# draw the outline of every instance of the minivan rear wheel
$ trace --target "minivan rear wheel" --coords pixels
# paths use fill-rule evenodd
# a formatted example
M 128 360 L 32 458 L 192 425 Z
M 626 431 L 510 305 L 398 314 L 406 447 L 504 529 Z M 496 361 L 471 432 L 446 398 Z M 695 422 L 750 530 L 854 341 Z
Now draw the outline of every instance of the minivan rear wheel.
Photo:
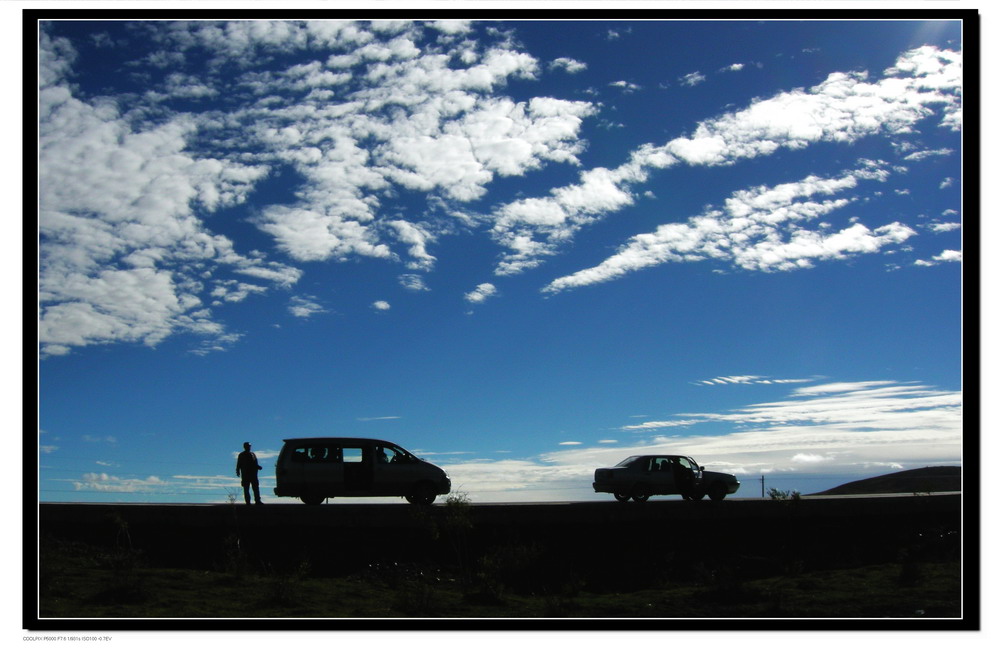
M 325 497 L 321 495 L 311 494 L 306 495 L 302 495 L 300 498 L 304 504 L 314 506 L 322 504 L 325 499 Z

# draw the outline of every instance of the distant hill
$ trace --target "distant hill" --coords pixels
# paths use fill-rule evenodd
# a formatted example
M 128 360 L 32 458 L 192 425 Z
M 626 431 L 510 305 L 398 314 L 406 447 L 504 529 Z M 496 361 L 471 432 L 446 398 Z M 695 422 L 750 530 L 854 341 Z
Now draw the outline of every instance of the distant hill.
M 961 491 L 961 467 L 951 466 L 937 466 L 903 471 L 851 482 L 841 485 L 813 495 L 845 495 L 895 493 L 916 493 L 950 491 Z

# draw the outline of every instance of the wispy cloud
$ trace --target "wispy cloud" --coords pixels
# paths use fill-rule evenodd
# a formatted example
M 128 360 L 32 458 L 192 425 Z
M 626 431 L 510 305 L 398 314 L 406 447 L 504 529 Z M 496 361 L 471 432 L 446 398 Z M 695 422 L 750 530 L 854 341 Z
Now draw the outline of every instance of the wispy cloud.
M 294 296 L 290 301 L 288 308 L 289 312 L 294 316 L 300 318 L 308 318 L 315 314 L 327 312 L 314 296 Z
M 400 276 L 399 281 L 402 286 L 408 290 L 415 292 L 429 291 L 424 279 L 421 275 L 409 273 Z
M 163 480 L 156 476 L 149 476 L 145 478 L 123 478 L 103 473 L 85 473 L 80 480 L 72 482 L 74 487 L 78 492 L 82 490 L 104 492 L 135 493 L 146 493 L 160 489 L 166 486 Z
M 683 85 L 688 86 L 694 86 L 706 81 L 706 76 L 699 72 L 695 71 L 681 77 L 677 80 Z
M 802 226 L 852 203 L 849 198 L 825 198 L 857 187 L 860 181 L 871 179 L 882 180 L 888 172 L 877 165 L 871 164 L 834 178 L 810 176 L 798 182 L 769 187 L 760 187 L 733 193 L 722 208 L 712 207 L 683 223 L 669 223 L 652 232 L 635 236 L 614 255 L 597 266 L 554 280 L 544 290 L 551 293 L 614 279 L 635 271 L 668 262 L 683 263 L 704 260 L 724 261 L 742 269 L 761 271 L 785 271 L 812 267 L 818 261 L 847 258 L 858 254 L 869 254 L 905 241 L 917 232 L 898 221 L 871 229 L 858 222 L 840 230 L 829 230 L 821 224 L 813 231 Z
M 778 384 L 800 383 L 813 381 L 816 379 L 782 379 L 753 375 L 740 375 L 736 376 L 730 376 L 718 377 L 696 381 L 695 384 L 712 386 L 716 385 L 751 384 L 759 384 L 763 385 Z
M 579 183 L 552 189 L 547 197 L 521 199 L 501 206 L 494 212 L 493 234 L 498 243 L 511 249 L 495 270 L 498 275 L 516 274 L 537 266 L 571 240 L 580 229 L 636 203 L 636 188 L 648 180 L 652 172 L 681 164 L 700 166 L 730 165 L 739 160 L 771 155 L 780 149 L 801 149 L 820 142 L 850 143 L 872 135 L 904 132 L 936 110 L 945 128 L 960 128 L 961 53 L 922 47 L 902 54 L 881 81 L 870 81 L 868 73 L 834 73 L 814 88 L 779 93 L 769 98 L 757 100 L 748 107 L 699 123 L 691 136 L 676 138 L 662 145 L 646 144 L 634 150 L 627 161 L 615 168 L 597 168 L 581 171 Z M 789 269 L 811 264 L 810 259 L 842 259 L 848 249 L 857 254 L 871 254 L 887 243 L 911 236 L 912 231 L 897 223 L 870 229 L 860 224 L 840 234 L 808 229 L 798 218 L 793 232 L 786 233 L 786 243 L 748 250 L 763 257 L 755 266 L 763 270 Z M 667 223 L 654 233 L 638 237 L 633 246 L 648 241 L 651 247 L 678 248 L 672 258 L 686 260 L 686 247 L 711 238 L 717 214 L 711 210 L 682 224 Z M 544 290 L 551 292 L 609 278 L 604 272 L 621 258 L 600 267 L 554 280 Z M 857 166 L 874 165 L 888 172 L 887 164 L 862 159 Z M 800 256 L 792 252 L 800 246 L 814 249 L 812 253 Z M 815 253 L 829 246 L 841 249 L 830 254 Z M 696 251 L 691 260 L 702 260 L 706 251 Z M 733 201 L 742 193 L 755 193 L 753 188 L 734 193 Z M 823 205 L 829 209 L 845 203 Z

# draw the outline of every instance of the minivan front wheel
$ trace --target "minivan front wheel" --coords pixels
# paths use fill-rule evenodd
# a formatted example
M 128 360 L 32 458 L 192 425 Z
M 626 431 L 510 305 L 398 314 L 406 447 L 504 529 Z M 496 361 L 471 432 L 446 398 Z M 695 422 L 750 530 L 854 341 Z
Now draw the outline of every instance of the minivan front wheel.
M 326 497 L 320 495 L 310 494 L 308 495 L 302 495 L 300 498 L 304 504 L 314 506 L 322 504 Z
M 413 492 L 405 497 L 408 502 L 415 505 L 429 505 L 433 503 L 436 498 L 436 492 L 431 484 L 422 483 L 415 486 Z

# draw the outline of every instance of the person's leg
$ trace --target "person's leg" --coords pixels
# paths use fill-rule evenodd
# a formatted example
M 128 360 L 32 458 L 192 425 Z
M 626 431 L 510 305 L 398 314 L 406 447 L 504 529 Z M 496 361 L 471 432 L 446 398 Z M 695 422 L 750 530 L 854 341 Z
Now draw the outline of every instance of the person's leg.
M 243 481 L 242 486 L 244 494 L 245 503 L 248 505 L 250 504 L 250 485 L 249 481 Z
M 255 503 L 260 504 L 261 500 L 259 490 L 259 481 L 255 479 L 252 483 L 253 491 L 254 495 Z

